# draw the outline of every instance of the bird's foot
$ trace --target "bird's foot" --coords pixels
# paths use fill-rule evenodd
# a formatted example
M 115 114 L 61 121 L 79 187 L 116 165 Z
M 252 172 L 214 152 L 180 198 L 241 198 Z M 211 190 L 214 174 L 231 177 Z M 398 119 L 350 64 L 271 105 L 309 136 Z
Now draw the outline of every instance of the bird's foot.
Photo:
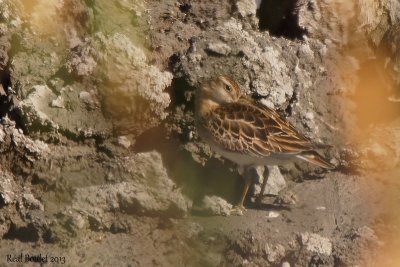
M 230 213 L 231 215 L 242 216 L 243 216 L 243 215 L 246 210 L 246 209 L 242 204 L 241 206 L 240 204 L 235 206 L 231 209 Z

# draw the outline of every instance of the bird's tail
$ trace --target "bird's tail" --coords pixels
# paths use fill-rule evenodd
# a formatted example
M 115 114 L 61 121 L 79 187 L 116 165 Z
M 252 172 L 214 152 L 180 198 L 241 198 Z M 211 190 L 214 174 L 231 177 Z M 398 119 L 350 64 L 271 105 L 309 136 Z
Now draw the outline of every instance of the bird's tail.
M 305 151 L 297 155 L 297 157 L 308 162 L 318 166 L 321 167 L 328 169 L 334 169 L 335 167 L 334 165 L 329 162 L 319 154 L 317 152 L 313 151 Z

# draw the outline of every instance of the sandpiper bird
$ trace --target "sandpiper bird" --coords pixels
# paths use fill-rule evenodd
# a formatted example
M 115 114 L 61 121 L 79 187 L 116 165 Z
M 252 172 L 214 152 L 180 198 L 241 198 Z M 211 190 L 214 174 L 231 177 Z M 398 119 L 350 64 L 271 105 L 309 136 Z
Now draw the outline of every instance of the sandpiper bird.
M 251 182 L 249 170 L 257 166 L 281 165 L 296 159 L 300 159 L 324 168 L 331 169 L 335 167 L 315 151 L 316 145 L 310 140 L 301 134 L 287 121 L 275 111 L 263 105 L 256 102 L 251 98 L 241 94 L 237 83 L 226 76 L 220 76 L 203 83 L 196 93 L 195 114 L 196 127 L 201 138 L 216 152 L 225 158 L 235 162 L 240 168 L 244 168 L 245 185 L 238 204 L 234 209 L 245 211 L 243 204 Z M 259 202 L 264 192 L 268 176 L 264 178 L 257 202 Z

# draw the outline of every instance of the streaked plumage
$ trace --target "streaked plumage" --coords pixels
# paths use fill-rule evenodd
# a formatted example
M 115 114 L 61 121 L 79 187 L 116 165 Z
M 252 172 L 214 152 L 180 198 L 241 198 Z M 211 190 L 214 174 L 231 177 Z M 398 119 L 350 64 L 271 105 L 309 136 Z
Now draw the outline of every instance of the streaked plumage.
M 256 102 L 250 98 L 241 95 L 238 84 L 226 76 L 220 76 L 204 83 L 198 91 L 196 98 L 196 124 L 200 137 L 211 146 L 211 148 L 224 157 L 244 167 L 251 167 L 259 165 L 276 165 L 283 164 L 294 159 L 301 159 L 325 168 L 335 167 L 314 151 L 316 147 L 310 140 L 300 133 L 287 121 L 275 111 Z

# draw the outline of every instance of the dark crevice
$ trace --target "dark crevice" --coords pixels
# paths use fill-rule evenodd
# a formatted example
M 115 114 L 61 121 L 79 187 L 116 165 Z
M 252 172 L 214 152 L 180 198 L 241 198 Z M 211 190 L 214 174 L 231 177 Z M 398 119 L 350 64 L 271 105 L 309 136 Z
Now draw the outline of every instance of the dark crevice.
M 192 4 L 189 2 L 185 2 L 187 3 L 183 3 L 179 5 L 179 7 L 180 11 L 184 13 L 188 13 L 192 7 Z
M 284 37 L 290 39 L 302 39 L 304 34 L 308 33 L 298 25 L 298 14 L 296 8 L 296 1 L 290 0 L 283 0 L 279 1 L 273 0 L 262 0 L 259 8 L 257 11 L 257 16 L 259 19 L 259 31 L 268 31 L 272 35 L 278 37 Z
M 18 227 L 14 224 L 12 224 L 9 230 L 3 237 L 5 239 L 14 240 L 16 239 L 22 242 L 37 242 L 39 239 L 39 233 L 36 227 L 32 224 L 28 224 L 27 226 L 23 227 Z
M 171 84 L 171 86 L 166 90 L 169 94 L 171 99 L 171 103 L 169 107 L 169 108 L 172 112 L 177 106 L 184 106 L 185 110 L 190 110 L 194 111 L 194 100 L 195 88 L 189 85 L 189 83 L 183 78 L 174 78 Z
M 53 235 L 51 230 L 49 229 L 45 229 L 44 234 L 43 232 L 42 238 L 44 243 L 54 243 L 56 240 Z
M 1 209 L 6 206 L 6 201 L 4 197 L 3 193 L 0 193 L 0 209 Z
M 298 94 L 297 92 L 299 91 L 295 91 L 291 97 L 288 102 L 288 104 L 285 110 L 285 112 L 288 116 L 292 116 L 293 110 L 294 105 L 298 102 Z
M 2 118 L 9 112 L 10 108 L 10 98 L 8 90 L 9 87 L 10 89 L 11 83 L 9 74 L 5 71 L 1 71 L 3 72 L 0 72 L 0 79 L 1 85 L 3 89 L 0 95 L 0 117 Z
M 15 122 L 15 127 L 18 129 L 22 129 L 25 134 L 26 132 L 26 128 L 23 123 L 20 109 L 17 107 L 16 98 L 16 93 L 13 88 L 8 64 L 4 70 L 0 71 L 0 84 L 3 89 L 0 93 L 0 119 L 3 119 L 6 115 L 11 120 Z

